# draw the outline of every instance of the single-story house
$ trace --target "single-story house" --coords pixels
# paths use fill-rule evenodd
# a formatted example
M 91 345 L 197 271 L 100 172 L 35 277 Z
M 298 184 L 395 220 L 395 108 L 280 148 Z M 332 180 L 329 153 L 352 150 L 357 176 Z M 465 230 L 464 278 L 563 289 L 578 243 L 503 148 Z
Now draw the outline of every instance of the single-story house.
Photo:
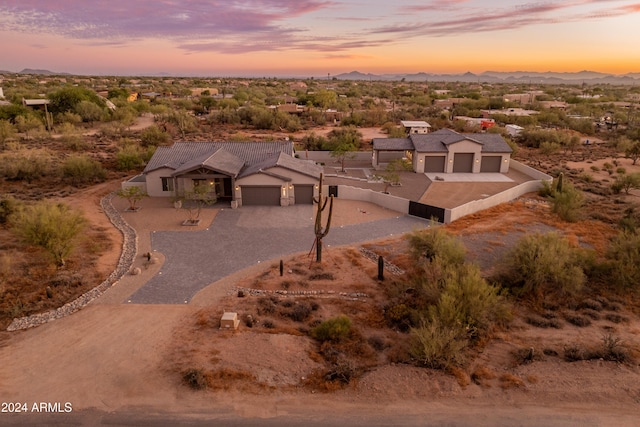
M 373 154 L 372 161 L 374 168 L 379 168 L 384 162 L 385 155 L 403 153 L 403 157 L 411 160 L 415 173 L 508 173 L 512 149 L 500 134 L 484 133 L 461 134 L 450 129 L 442 129 L 428 134 L 412 134 L 405 138 L 373 138 Z
M 425 121 L 401 121 L 401 123 L 408 135 L 409 134 L 425 134 L 430 132 L 431 125 Z
M 273 205 L 286 206 L 294 204 L 311 204 L 313 197 L 317 195 L 319 180 L 323 168 L 312 161 L 296 159 L 291 140 L 283 142 L 177 142 L 170 146 L 162 146 L 157 149 L 142 173 L 123 184 L 123 186 L 136 185 L 143 187 L 150 197 L 174 197 L 183 195 L 198 185 L 209 185 L 219 200 L 230 201 L 233 208 L 245 205 Z

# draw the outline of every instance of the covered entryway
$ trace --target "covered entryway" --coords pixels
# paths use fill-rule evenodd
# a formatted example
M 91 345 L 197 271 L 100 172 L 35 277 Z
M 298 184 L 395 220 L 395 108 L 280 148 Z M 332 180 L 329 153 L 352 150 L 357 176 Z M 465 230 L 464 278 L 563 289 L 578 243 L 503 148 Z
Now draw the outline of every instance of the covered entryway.
M 480 172 L 495 173 L 499 173 L 501 169 L 502 156 L 483 156 L 481 163 L 481 168 Z
M 453 173 L 473 173 L 473 167 L 474 153 L 455 153 L 454 156 Z
M 425 162 L 424 173 L 445 173 L 445 156 L 427 156 L 424 161 Z
M 295 204 L 313 204 L 314 185 L 302 185 L 298 184 L 300 185 L 295 185 L 294 189 L 295 193 Z
M 242 205 L 257 205 L 280 206 L 280 202 L 281 196 L 280 197 L 281 187 L 279 186 L 241 186 L 242 201 Z

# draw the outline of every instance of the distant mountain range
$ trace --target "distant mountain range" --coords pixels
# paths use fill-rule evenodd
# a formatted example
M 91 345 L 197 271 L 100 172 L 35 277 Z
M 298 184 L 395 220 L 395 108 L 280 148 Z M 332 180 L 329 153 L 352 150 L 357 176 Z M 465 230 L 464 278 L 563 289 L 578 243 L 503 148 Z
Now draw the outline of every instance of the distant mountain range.
M 469 72 L 462 74 L 435 74 L 422 72 L 413 74 L 384 74 L 378 75 L 370 73 L 366 74 L 356 71 L 332 76 L 339 80 L 368 80 L 395 81 L 402 80 L 412 82 L 462 82 L 495 83 L 528 83 L 569 84 L 580 84 L 584 83 L 591 84 L 605 83 L 612 84 L 628 84 L 633 85 L 640 82 L 640 73 L 629 73 L 622 75 L 607 74 L 591 71 L 569 72 L 530 72 L 524 71 L 506 72 L 488 71 L 478 74 Z
M 364 73 L 357 71 L 330 76 L 331 78 L 340 80 L 385 81 L 432 82 L 504 83 L 524 84 L 529 83 L 564 84 L 626 84 L 631 85 L 640 84 L 640 72 L 617 75 L 584 70 L 577 72 L 541 72 L 519 71 L 510 72 L 488 71 L 478 74 L 468 72 L 461 74 L 438 74 L 422 72 L 410 74 L 378 74 Z M 55 75 L 73 75 L 72 73 L 51 71 L 42 69 L 27 69 L 17 72 L 13 72 L 0 70 L 0 74 L 26 74 L 50 76 Z M 150 77 L 173 77 L 170 73 L 163 72 L 146 74 Z M 325 79 L 328 77 L 314 77 L 319 80 Z M 199 75 L 193 77 L 205 77 Z

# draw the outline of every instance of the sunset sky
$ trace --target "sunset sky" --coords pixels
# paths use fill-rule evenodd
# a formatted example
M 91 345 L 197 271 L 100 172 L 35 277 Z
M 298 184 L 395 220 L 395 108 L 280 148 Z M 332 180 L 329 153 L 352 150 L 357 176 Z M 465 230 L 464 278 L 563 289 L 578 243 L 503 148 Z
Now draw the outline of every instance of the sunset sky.
M 593 0 L 541 1 L 492 1 L 460 0 L 438 1 L 399 0 L 171 0 L 0 0 L 0 70 L 19 71 L 26 67 L 90 75 L 140 75 L 164 72 L 174 75 L 228 76 L 327 76 L 355 70 L 366 73 L 452 73 L 494 71 L 571 71 L 589 70 L 615 74 L 640 71 L 640 1 Z

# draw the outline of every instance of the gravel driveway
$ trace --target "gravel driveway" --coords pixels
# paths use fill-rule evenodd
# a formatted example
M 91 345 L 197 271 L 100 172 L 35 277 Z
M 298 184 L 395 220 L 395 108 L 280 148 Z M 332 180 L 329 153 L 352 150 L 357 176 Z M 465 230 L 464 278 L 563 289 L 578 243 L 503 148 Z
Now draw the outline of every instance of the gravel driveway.
M 314 242 L 312 205 L 298 205 L 285 208 L 279 207 L 246 206 L 239 209 L 223 209 L 218 213 L 208 230 L 187 232 L 159 231 L 152 235 L 152 249 L 164 253 L 166 260 L 160 272 L 128 298 L 131 303 L 148 304 L 187 304 L 197 292 L 212 283 L 244 268 L 298 252 L 310 250 Z M 418 218 L 400 215 L 398 217 L 333 228 L 323 242 L 325 246 L 352 244 L 404 233 L 428 226 L 429 222 Z

